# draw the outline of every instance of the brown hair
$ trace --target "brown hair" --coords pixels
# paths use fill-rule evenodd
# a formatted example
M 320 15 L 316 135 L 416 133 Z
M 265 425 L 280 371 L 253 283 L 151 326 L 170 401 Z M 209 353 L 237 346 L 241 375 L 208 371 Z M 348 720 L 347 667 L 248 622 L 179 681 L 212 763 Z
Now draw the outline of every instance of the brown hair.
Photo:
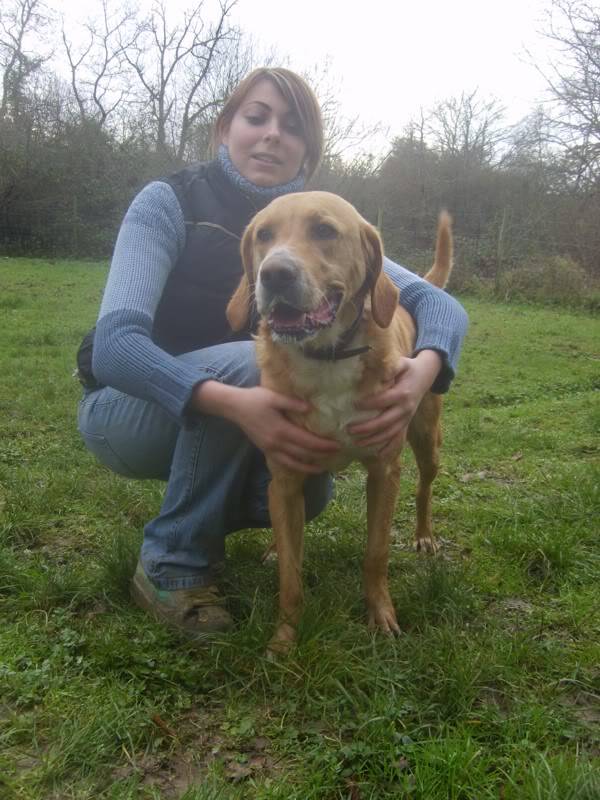
M 281 94 L 291 109 L 298 117 L 300 128 L 300 135 L 306 146 L 306 154 L 304 166 L 304 174 L 307 179 L 313 175 L 319 164 L 322 156 L 324 143 L 323 126 L 319 104 L 313 91 L 300 76 L 288 69 L 264 67 L 250 72 L 236 87 L 226 101 L 217 118 L 213 129 L 212 148 L 217 150 L 223 135 L 228 129 L 234 116 L 248 93 L 259 82 L 264 79 L 270 80 Z

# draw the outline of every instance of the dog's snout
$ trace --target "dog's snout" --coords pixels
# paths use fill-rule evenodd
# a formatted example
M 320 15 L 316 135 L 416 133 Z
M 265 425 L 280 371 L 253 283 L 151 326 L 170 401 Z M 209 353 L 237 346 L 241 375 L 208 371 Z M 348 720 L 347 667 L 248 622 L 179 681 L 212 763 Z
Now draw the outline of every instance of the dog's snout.
M 266 259 L 263 263 L 260 269 L 260 280 L 265 289 L 273 293 L 280 293 L 284 291 L 297 281 L 299 271 L 298 266 L 289 256 L 283 255 L 274 255 Z

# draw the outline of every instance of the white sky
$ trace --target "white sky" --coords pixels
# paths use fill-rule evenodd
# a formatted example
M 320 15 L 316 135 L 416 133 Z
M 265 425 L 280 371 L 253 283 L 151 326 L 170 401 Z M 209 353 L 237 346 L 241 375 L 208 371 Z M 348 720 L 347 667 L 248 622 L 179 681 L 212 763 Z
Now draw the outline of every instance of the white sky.
M 543 93 L 543 82 L 524 50 L 533 50 L 542 61 L 545 57 L 539 33 L 544 27 L 545 11 L 550 8 L 551 0 L 391 0 L 369 0 L 360 4 L 345 0 L 240 0 L 236 13 L 242 27 L 257 38 L 275 46 L 279 52 L 289 54 L 293 66 L 323 62 L 329 57 L 332 73 L 339 82 L 340 97 L 351 115 L 358 113 L 370 122 L 383 121 L 397 134 L 409 119 L 436 102 L 479 87 L 483 97 L 495 95 L 509 108 L 510 122 L 528 113 Z
M 543 82 L 525 50 L 530 50 L 542 65 L 548 57 L 547 46 L 538 33 L 546 27 L 545 16 L 551 6 L 551 0 L 415 0 L 368 0 L 360 4 L 347 0 L 239 0 L 231 16 L 266 52 L 273 47 L 279 55 L 288 57 L 291 68 L 301 69 L 329 63 L 329 74 L 348 117 L 359 115 L 367 124 L 382 122 L 389 127 L 391 136 L 399 134 L 409 120 L 438 101 L 478 88 L 482 98 L 497 97 L 507 108 L 507 122 L 515 122 L 534 108 L 543 95 Z M 98 0 L 46 0 L 52 9 L 65 11 L 70 19 L 81 18 L 99 8 Z M 165 0 L 173 20 L 179 9 L 191 6 L 195 0 Z M 206 0 L 206 8 L 214 7 L 214 0 Z M 141 5 L 149 5 L 151 0 L 141 0 Z

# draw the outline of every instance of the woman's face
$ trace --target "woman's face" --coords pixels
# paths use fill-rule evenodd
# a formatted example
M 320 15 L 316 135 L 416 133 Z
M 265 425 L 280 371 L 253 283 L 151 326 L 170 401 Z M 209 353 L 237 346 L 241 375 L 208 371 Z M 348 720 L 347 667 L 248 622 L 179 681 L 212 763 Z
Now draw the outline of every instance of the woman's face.
M 231 160 L 236 168 L 246 179 L 259 186 L 268 187 L 289 182 L 297 176 L 301 169 L 306 155 L 306 145 L 300 134 L 299 120 L 272 82 L 266 78 L 260 81 L 249 91 L 234 115 L 228 128 L 222 136 L 222 142 L 228 147 Z

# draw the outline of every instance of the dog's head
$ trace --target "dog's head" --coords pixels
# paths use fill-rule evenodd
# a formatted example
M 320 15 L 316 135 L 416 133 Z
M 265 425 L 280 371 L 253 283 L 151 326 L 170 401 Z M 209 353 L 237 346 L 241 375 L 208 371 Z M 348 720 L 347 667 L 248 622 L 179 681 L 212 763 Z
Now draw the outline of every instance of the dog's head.
M 274 340 L 284 342 L 314 341 L 318 345 L 333 345 L 362 308 L 362 302 L 370 295 L 372 319 L 381 327 L 389 326 L 398 302 L 398 290 L 382 271 L 383 250 L 378 231 L 359 215 L 355 208 L 338 196 L 324 192 L 306 192 L 279 197 L 255 216 L 245 231 L 241 246 L 244 275 L 227 308 L 227 316 L 233 331 L 241 330 L 247 323 L 253 300 L 260 316 L 266 321 Z

